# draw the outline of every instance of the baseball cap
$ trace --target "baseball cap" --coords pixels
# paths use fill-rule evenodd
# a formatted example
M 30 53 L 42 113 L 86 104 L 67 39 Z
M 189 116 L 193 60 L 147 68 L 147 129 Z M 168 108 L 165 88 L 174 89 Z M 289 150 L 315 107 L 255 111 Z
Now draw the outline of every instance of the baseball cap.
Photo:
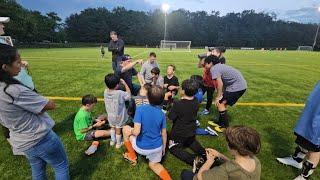
M 126 54 L 122 56 L 122 61 L 126 61 L 132 59 L 132 57 L 128 54 Z
M 0 23 L 7 23 L 11 20 L 10 19 L 9 17 L 0 17 Z

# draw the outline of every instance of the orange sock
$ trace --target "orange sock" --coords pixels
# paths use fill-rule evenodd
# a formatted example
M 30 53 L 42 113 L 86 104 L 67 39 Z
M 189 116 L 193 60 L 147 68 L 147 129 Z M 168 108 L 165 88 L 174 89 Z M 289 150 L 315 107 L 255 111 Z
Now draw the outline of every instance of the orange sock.
M 166 169 L 163 169 L 160 173 L 159 175 L 162 180 L 171 180 L 171 178 L 169 174 Z
M 125 141 L 124 143 L 126 148 L 128 152 L 129 157 L 134 160 L 137 159 L 136 153 L 135 152 L 130 141 Z
M 99 141 L 93 141 L 92 144 L 93 145 L 97 147 L 99 146 Z

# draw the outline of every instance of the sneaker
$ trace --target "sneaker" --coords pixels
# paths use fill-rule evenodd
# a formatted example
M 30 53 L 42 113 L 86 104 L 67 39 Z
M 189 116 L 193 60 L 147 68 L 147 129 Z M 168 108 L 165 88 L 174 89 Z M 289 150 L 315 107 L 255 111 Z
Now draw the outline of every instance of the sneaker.
M 308 180 L 305 178 L 301 175 L 297 176 L 294 180 Z
M 280 163 L 294 167 L 298 169 L 302 169 L 303 163 L 301 163 L 303 162 L 299 163 L 290 156 L 291 157 L 277 158 L 277 159 Z
M 197 127 L 200 127 L 201 124 L 200 124 L 199 120 L 196 120 L 196 123 Z
M 208 115 L 210 112 L 206 109 L 204 109 L 201 113 L 200 111 L 200 115 Z
M 214 127 L 214 130 L 219 133 L 223 133 L 226 129 L 226 128 L 220 126 L 218 127 Z
M 132 159 L 130 158 L 128 153 L 124 153 L 123 156 L 124 159 L 130 163 L 132 164 L 130 165 L 136 166 L 137 164 L 137 159 Z
M 114 146 L 115 144 L 115 142 L 110 140 L 110 146 Z
M 85 152 L 85 154 L 89 156 L 93 154 L 97 151 L 97 146 L 95 145 L 91 145 Z
M 216 123 L 215 123 L 212 121 L 208 121 L 208 124 L 214 127 L 220 127 L 220 125 Z
M 199 170 L 205 162 L 203 158 L 199 156 L 198 156 L 194 159 L 193 164 L 193 171 L 192 169 L 193 173 L 198 173 Z
M 118 144 L 118 142 L 115 147 L 116 149 L 120 149 L 124 143 L 122 142 Z
M 207 132 L 211 135 L 214 136 L 218 136 L 218 133 L 214 130 L 209 127 L 208 127 L 204 130 Z

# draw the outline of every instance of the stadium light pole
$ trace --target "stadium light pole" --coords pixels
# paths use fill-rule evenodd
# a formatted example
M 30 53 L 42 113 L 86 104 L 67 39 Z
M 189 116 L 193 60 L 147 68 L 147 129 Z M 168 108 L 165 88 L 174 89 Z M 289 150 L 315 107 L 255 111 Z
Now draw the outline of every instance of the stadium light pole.
M 319 32 L 320 26 L 320 22 L 318 22 L 318 26 L 316 34 L 314 40 L 313 49 L 313 51 L 316 45 Z M 320 14 L 320 7 L 318 7 L 318 11 Z
M 165 3 L 163 4 L 162 5 L 162 9 L 164 13 L 165 17 L 164 21 L 165 19 L 164 37 L 164 41 L 166 41 L 167 26 L 167 13 L 170 7 L 169 4 Z

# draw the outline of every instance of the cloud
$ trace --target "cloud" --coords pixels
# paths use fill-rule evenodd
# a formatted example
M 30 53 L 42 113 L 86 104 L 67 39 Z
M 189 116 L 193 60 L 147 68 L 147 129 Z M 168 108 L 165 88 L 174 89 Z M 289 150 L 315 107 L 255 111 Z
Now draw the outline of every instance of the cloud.
M 303 23 L 320 23 L 320 13 L 316 7 L 305 7 L 307 8 L 303 8 L 295 10 L 289 10 L 278 14 L 278 18 L 281 19 L 288 21 L 293 21 Z

